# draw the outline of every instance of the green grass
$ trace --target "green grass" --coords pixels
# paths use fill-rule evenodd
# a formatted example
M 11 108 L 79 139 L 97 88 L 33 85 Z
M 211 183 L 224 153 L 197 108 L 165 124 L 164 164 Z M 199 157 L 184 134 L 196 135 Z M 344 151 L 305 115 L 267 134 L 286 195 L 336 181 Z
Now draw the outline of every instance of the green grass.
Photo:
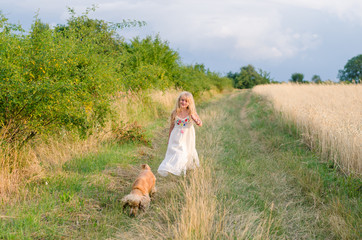
M 255 191 L 248 189 L 240 194 L 250 204 L 261 210 L 266 206 L 275 205 L 276 216 L 274 219 L 277 224 L 272 228 L 277 236 L 281 235 L 287 238 L 319 238 L 323 239 L 336 238 L 343 238 L 356 239 L 360 236 L 358 230 L 361 223 L 361 205 L 358 203 L 361 197 L 361 179 L 352 179 L 339 174 L 335 169 L 329 167 L 328 163 L 320 162 L 316 154 L 310 151 L 301 141 L 293 126 L 287 127 L 264 100 L 255 96 L 251 96 L 247 108 L 248 121 L 241 125 L 230 124 L 230 130 L 228 130 L 226 146 L 232 149 L 245 149 L 232 153 L 229 158 L 238 159 L 244 163 L 242 176 L 243 182 L 252 187 Z M 344 222 L 343 230 L 338 230 L 331 224 L 332 220 L 330 214 L 337 208 L 336 201 L 345 207 L 338 209 L 343 212 L 337 214 Z M 235 123 L 240 118 L 237 113 L 237 107 L 231 107 L 229 113 L 234 111 Z M 234 133 L 235 138 L 230 138 L 230 133 Z M 235 106 L 235 104 L 226 104 L 226 106 Z
M 18 203 L 13 206 L 2 207 L 1 214 L 9 218 L 1 219 L 0 226 L 0 239 L 87 239 L 91 238 L 100 239 L 110 237 L 121 228 L 129 225 L 129 217 L 122 213 L 122 208 L 120 200 L 127 192 L 129 183 L 119 177 L 121 169 L 126 176 L 128 171 L 136 171 L 128 168 L 129 165 L 138 165 L 143 158 L 139 158 L 138 150 L 142 144 L 130 142 L 122 144 L 105 145 L 99 153 L 71 160 L 64 165 L 61 172 L 49 177 L 38 183 L 32 183 L 28 185 L 29 192 L 26 201 Z
M 27 187 L 28 191 L 24 196 L 25 200 L 9 206 L 0 206 L 0 239 L 102 239 L 113 236 L 121 229 L 126 229 L 135 221 L 123 213 L 120 200 L 130 189 L 131 184 L 140 164 L 146 162 L 154 168 L 157 164 L 152 156 L 147 155 L 147 151 L 158 133 L 161 126 L 165 126 L 165 119 L 156 119 L 144 128 L 144 137 L 148 140 L 149 144 L 143 142 L 131 141 L 120 143 L 105 143 L 97 153 L 89 154 L 82 157 L 72 159 L 64 164 L 61 171 L 50 174 L 40 181 L 29 183 Z
M 131 153 L 137 148 L 137 143 L 129 142 L 131 143 L 126 143 L 121 146 L 117 145 L 113 145 L 105 146 L 101 153 L 94 154 L 81 158 L 76 158 L 69 161 L 63 166 L 63 170 L 69 172 L 85 173 L 96 173 L 100 172 L 104 170 L 108 167 L 111 167 L 117 165 L 126 166 L 131 163 L 133 163 L 137 161 L 136 155 Z
M 225 183 L 219 189 L 220 206 L 231 209 L 225 220 L 228 225 L 237 224 L 232 228 L 225 227 L 228 237 L 262 239 L 268 238 L 307 239 L 360 239 L 359 229 L 361 225 L 361 180 L 342 175 L 327 163 L 321 162 L 317 155 L 309 150 L 303 143 L 294 126 L 285 123 L 272 109 L 266 101 L 248 92 L 244 92 L 235 97 L 225 98 L 212 105 L 207 106 L 226 116 L 214 131 L 222 134 L 220 142 L 222 150 L 217 159 L 215 176 Z
M 214 239 L 361 239 L 359 231 L 361 224 L 361 180 L 342 175 L 329 163 L 321 162 L 317 155 L 309 150 L 302 142 L 294 126 L 287 126 L 264 100 L 245 91 L 197 106 L 201 117 L 214 112 L 215 118 L 205 119 L 203 128 L 197 129 L 197 149 L 203 162 L 213 158 L 212 162 L 204 162 L 202 166 L 212 168 L 218 206 L 214 222 L 221 222 L 220 228 L 215 230 Z M 147 226 L 141 231 L 164 230 L 163 236 L 172 236 L 167 226 L 172 226 L 178 219 L 177 211 L 163 216 L 162 207 L 174 204 L 182 206 L 184 194 L 179 192 L 180 178 L 173 177 L 163 178 L 157 176 L 158 192 L 147 213 L 135 218 L 130 218 L 122 210 L 120 200 L 129 190 L 137 169 L 129 166 L 137 166 L 141 163 L 147 162 L 155 172 L 165 153 L 168 133 L 168 119 L 160 119 L 149 125 L 146 130 L 147 139 L 150 139 L 150 145 L 133 142 L 118 144 L 104 144 L 98 153 L 71 160 L 64 165 L 62 170 L 38 182 L 29 183 L 28 192 L 23 201 L 6 206 L 0 206 L 0 239 L 99 239 L 116 238 L 139 239 L 140 235 L 135 234 L 135 226 Z M 177 203 L 170 203 L 171 199 L 177 199 Z

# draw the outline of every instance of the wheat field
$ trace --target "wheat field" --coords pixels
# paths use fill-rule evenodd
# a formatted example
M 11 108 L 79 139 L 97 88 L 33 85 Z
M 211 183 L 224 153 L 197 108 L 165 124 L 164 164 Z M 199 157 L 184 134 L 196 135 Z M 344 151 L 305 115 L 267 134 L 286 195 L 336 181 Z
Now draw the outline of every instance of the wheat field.
M 260 85 L 253 88 L 253 92 L 265 97 L 271 101 L 275 110 L 281 113 L 282 117 L 288 122 L 294 123 L 302 135 L 305 142 L 312 149 L 319 151 L 323 160 L 331 161 L 347 174 L 355 174 L 360 175 L 362 172 L 362 85 L 354 85 L 334 84 L 330 85 L 300 84 L 289 84 Z

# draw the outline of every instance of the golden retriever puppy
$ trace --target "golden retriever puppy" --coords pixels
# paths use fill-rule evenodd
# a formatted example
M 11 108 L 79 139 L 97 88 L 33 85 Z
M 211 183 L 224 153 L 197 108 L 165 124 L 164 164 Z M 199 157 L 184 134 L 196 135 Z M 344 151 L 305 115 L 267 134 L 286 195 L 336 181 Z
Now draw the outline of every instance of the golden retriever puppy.
M 139 209 L 146 210 L 149 206 L 151 199 L 152 195 L 156 192 L 156 185 L 155 187 L 156 178 L 152 172 L 150 167 L 146 164 L 142 164 L 140 173 L 135 181 L 132 186 L 132 190 L 130 194 L 126 195 L 122 200 L 123 204 L 123 210 L 128 206 L 130 207 L 130 216 L 136 216 Z

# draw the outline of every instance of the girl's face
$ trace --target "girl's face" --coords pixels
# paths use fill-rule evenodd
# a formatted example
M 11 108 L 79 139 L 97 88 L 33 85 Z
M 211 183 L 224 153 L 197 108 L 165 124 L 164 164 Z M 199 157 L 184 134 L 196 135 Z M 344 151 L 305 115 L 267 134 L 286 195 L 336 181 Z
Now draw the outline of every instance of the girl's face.
M 179 101 L 180 107 L 184 109 L 186 109 L 189 105 L 188 98 L 187 100 L 186 96 L 181 96 L 180 100 Z

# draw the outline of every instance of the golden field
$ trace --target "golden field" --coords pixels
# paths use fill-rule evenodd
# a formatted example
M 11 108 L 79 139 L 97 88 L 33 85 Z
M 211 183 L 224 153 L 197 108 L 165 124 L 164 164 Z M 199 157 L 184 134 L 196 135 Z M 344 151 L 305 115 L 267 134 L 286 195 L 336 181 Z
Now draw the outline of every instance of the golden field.
M 323 160 L 331 161 L 347 174 L 355 174 L 360 175 L 362 172 L 362 85 L 354 85 L 334 84 L 330 85 L 300 84 L 289 84 L 260 85 L 253 88 L 253 92 L 265 97 L 271 101 L 276 111 L 280 112 L 286 121 L 294 123 L 302 135 L 304 140 L 310 148 L 319 151 Z

